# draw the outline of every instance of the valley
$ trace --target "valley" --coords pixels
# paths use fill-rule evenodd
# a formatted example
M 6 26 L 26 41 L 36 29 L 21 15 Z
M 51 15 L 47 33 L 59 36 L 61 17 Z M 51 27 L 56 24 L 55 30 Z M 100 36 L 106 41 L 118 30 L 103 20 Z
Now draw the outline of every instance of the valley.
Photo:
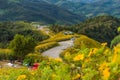
M 0 40 L 3 42 L 0 49 L 0 60 L 1 58 L 0 65 L 2 66 L 0 69 L 1 74 L 0 75 L 0 79 L 3 80 L 10 80 L 14 78 L 14 80 L 25 79 L 35 80 L 39 79 L 43 80 L 50 79 L 58 80 L 57 75 L 59 79 L 63 79 L 63 75 L 65 80 L 69 80 L 74 79 L 72 80 L 81 79 L 88 79 L 88 76 L 91 76 L 90 80 L 92 80 L 93 76 L 89 75 L 93 70 L 102 74 L 104 71 L 103 69 L 107 70 L 105 69 L 111 68 L 111 71 L 107 71 L 108 74 L 112 74 L 114 72 L 112 72 L 114 67 L 119 65 L 119 61 L 116 55 L 119 57 L 119 41 L 118 43 L 113 38 L 111 46 L 115 46 L 113 48 L 109 48 L 107 44 L 107 42 L 103 43 L 101 43 L 87 36 L 82 34 L 78 34 L 72 31 L 75 27 L 68 28 L 63 26 L 61 28 L 60 25 L 55 25 L 49 26 L 36 24 L 28 23 L 23 21 L 24 22 L 9 22 L 3 23 L 1 21 L 1 25 L 0 28 L 2 29 L 1 34 L 4 38 L 6 37 L 3 30 L 5 29 L 10 33 L 12 33 L 12 31 L 16 31 L 16 35 L 11 39 L 13 40 L 6 39 L 7 40 L 8 47 L 2 45 L 7 44 L 2 40 L 2 36 Z M 109 75 L 106 78 L 106 75 L 100 75 L 93 72 L 92 75 L 97 75 L 94 77 L 103 79 L 109 79 L 107 78 L 113 79 L 113 77 L 118 75 L 112 75 L 112 77 Z M 14 66 L 10 66 L 9 60 L 11 60 L 11 58 L 15 60 Z M 104 64 L 106 65 L 110 64 L 114 64 L 115 65 L 110 65 L 103 68 L 100 67 Z M 104 18 L 106 19 L 103 20 L 111 20 L 109 19 L 115 20 L 113 18 L 109 17 L 110 19 Z M 34 64 L 39 64 L 39 66 L 34 68 Z M 28 63 L 31 63 L 30 67 L 27 66 Z M 115 71 L 117 73 L 119 69 L 118 67 Z M 87 69 L 89 69 L 89 71 L 85 72 L 83 71 Z M 74 42 L 73 41 L 73 37 L 75 37 Z M 86 75 L 82 75 L 83 72 Z M 7 27 L 9 28 L 5 28 L 4 25 Z M 110 61 L 108 63 L 107 59 L 108 60 Z M 98 18 L 99 21 L 99 17 L 95 17 Z M 86 23 L 89 23 L 89 19 L 88 22 Z M 81 25 L 79 24 L 80 25 L 75 25 L 77 26 Z M 21 63 L 22 60 L 22 65 Z M 87 66 L 89 65 L 90 67 Z M 67 72 L 65 71 L 68 70 Z M 48 75 L 49 72 L 49 77 Z
M 120 1 L 118 0 L 103 0 L 105 1 L 99 0 L 0 0 L 0 80 L 120 80 L 120 16 L 119 12 L 120 6 L 119 7 Z

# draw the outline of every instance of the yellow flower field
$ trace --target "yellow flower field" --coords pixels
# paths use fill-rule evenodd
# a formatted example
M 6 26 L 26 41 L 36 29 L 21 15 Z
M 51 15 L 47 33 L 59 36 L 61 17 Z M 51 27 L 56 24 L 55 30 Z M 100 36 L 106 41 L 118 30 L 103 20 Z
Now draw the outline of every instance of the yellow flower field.
M 109 49 L 106 45 L 106 43 L 103 44 L 102 43 L 100 47 L 96 47 L 86 48 L 85 47 L 80 49 L 80 48 L 75 47 L 69 48 L 63 51 L 60 56 L 62 57 L 58 58 L 54 58 L 56 59 L 50 58 L 42 58 L 39 63 L 40 65 L 38 69 L 36 70 L 28 69 L 27 67 L 19 68 L 0 68 L 0 80 L 119 80 L 120 76 L 120 47 L 116 46 L 112 49 Z

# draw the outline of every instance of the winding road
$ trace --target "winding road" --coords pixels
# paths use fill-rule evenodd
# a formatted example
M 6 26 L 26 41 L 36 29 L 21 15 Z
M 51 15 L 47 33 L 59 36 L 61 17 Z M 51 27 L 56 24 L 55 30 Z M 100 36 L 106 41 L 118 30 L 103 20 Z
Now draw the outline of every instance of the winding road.
M 59 58 L 59 54 L 64 50 L 74 45 L 72 40 L 67 40 L 69 41 L 65 41 L 59 42 L 59 46 L 57 46 L 45 51 L 45 52 L 42 53 L 43 56 L 47 56 L 53 58 Z M 50 34 L 49 33 L 50 30 L 48 29 L 44 29 L 47 27 L 45 26 L 37 25 L 38 30 L 41 30 L 46 32 L 46 34 Z
M 59 58 L 59 54 L 64 50 L 72 46 L 73 46 L 73 41 L 69 40 L 70 41 L 65 41 L 59 42 L 60 45 L 56 47 L 50 49 L 42 53 L 43 56 L 47 56 L 53 58 Z

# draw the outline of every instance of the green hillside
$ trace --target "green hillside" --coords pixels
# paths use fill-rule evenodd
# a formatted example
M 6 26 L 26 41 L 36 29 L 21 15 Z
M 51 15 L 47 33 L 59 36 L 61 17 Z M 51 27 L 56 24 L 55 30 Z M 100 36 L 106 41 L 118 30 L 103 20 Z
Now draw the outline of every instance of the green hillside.
M 119 0 L 58 0 L 58 2 L 54 2 L 54 3 L 50 1 L 55 1 L 53 0 L 46 0 L 60 7 L 68 9 L 68 10 L 78 14 L 82 14 L 86 16 L 87 17 L 91 17 L 95 16 L 102 15 L 106 14 L 118 17 L 120 18 L 120 13 L 119 11 L 120 5 L 119 6 L 120 2 Z
M 77 48 L 81 48 L 79 49 L 84 48 L 100 48 L 101 46 L 101 44 L 93 39 L 89 38 L 89 37 L 82 35 L 81 36 L 81 37 L 76 39 L 74 44 L 75 44 L 76 49 Z
M 55 32 L 58 32 L 62 30 L 68 30 L 81 34 L 87 35 L 87 36 L 96 40 L 100 42 L 108 42 L 109 46 L 110 44 L 112 39 L 117 35 L 118 35 L 117 29 L 120 25 L 120 20 L 117 18 L 110 16 L 109 16 L 105 15 L 107 16 L 100 16 L 92 18 L 89 19 L 79 24 L 74 25 L 70 27 L 71 26 L 69 26 L 53 25 L 49 28 Z
M 14 36 L 17 34 L 24 35 L 25 37 L 30 36 L 34 39 L 35 39 L 36 42 L 38 42 L 48 38 L 48 36 L 40 31 L 39 30 L 35 30 L 34 28 L 30 23 L 22 21 L 18 21 L 14 22 L 0 22 L 0 48 L 4 48 L 8 47 L 10 41 L 13 40 Z
M 81 33 L 86 35 L 100 42 L 108 42 L 110 45 L 111 40 L 117 35 L 118 35 L 117 31 L 117 27 L 119 27 L 120 25 L 120 20 L 114 17 L 110 16 L 100 16 L 98 17 L 97 17 L 89 19 L 86 21 L 80 24 L 74 26 L 75 30 L 79 33 Z
M 11 21 L 19 20 L 32 21 L 36 21 L 49 24 L 56 23 L 60 23 L 65 24 L 63 23 L 70 24 L 77 23 L 84 20 L 84 17 L 83 17 L 79 15 L 74 14 L 71 12 L 62 8 L 60 8 L 54 5 L 50 4 L 47 3 L 41 0 L 1 0 L 0 3 L 0 21 L 8 21 L 13 20 Z
M 120 80 L 120 19 L 117 17 L 120 17 L 119 11 L 120 7 L 120 0 L 103 0 L 105 1 L 99 0 L 0 0 L 0 80 Z M 108 15 L 102 15 L 103 14 L 110 14 Z M 76 15 L 76 13 L 79 14 L 80 15 Z M 101 15 L 103 16 L 97 16 Z

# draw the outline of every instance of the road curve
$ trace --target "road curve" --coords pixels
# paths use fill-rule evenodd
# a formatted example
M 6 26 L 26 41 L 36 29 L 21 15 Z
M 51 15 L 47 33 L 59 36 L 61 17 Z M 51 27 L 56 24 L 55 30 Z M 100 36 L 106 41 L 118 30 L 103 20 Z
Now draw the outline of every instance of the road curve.
M 69 40 L 70 41 L 65 41 L 59 42 L 60 45 L 56 47 L 50 49 L 42 53 L 43 56 L 47 56 L 53 58 L 59 58 L 59 54 L 65 49 L 69 47 L 73 46 L 73 41 Z

